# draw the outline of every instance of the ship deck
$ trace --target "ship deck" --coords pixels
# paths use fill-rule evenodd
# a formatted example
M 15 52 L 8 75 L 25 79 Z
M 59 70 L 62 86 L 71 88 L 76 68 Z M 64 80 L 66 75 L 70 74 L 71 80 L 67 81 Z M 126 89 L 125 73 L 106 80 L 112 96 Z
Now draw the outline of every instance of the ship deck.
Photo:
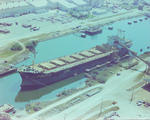
M 59 58 L 48 61 L 41 63 L 29 66 L 33 69 L 32 71 L 28 71 L 28 72 L 33 73 L 36 71 L 46 73 L 53 73 L 61 71 L 67 69 L 83 64 L 89 62 L 108 56 L 112 53 L 114 52 L 112 51 L 106 53 L 102 53 L 102 52 L 98 50 L 97 51 L 95 47 L 94 48 L 87 50 L 83 51 L 67 56 L 66 56 Z M 22 72 L 24 72 L 23 70 Z

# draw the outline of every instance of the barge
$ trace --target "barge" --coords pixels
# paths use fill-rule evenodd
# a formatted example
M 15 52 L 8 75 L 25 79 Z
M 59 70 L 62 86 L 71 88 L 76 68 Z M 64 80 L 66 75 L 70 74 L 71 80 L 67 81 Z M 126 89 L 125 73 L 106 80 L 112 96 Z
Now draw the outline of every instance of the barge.
M 118 55 L 121 57 L 127 54 L 129 52 L 128 51 L 114 43 L 116 41 L 114 40 L 119 40 L 120 42 L 128 47 L 131 47 L 132 43 L 131 40 L 128 40 L 124 38 L 123 39 L 117 36 L 109 36 L 108 39 L 108 43 L 107 43 L 112 49 L 113 47 L 112 46 L 116 47 L 119 49 L 117 50 L 111 49 L 106 52 L 104 52 L 100 50 L 96 47 L 70 55 L 62 57 L 48 61 L 44 62 L 29 66 L 22 66 L 17 70 L 22 78 L 21 88 L 22 87 L 39 86 L 39 85 L 46 86 L 47 84 L 51 84 L 59 81 L 64 79 L 86 71 L 87 70 L 106 63 L 110 64 L 111 61 L 112 63 L 112 56 L 114 52 L 118 51 Z

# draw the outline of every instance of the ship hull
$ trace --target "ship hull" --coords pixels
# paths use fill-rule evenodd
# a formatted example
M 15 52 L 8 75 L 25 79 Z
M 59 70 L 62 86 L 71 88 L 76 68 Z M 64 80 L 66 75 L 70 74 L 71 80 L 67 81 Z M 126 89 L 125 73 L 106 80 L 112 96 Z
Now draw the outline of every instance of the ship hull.
M 97 34 L 102 33 L 103 30 L 101 29 L 93 31 L 88 30 L 84 32 L 89 35 L 93 35 Z
M 19 72 L 20 76 L 21 74 L 22 80 L 21 87 L 37 86 L 41 85 L 39 86 L 45 86 L 62 80 L 69 77 L 73 76 L 75 73 L 78 74 L 83 72 L 87 69 L 89 69 L 96 66 L 96 65 L 100 65 L 105 63 L 110 60 L 110 56 L 105 56 L 105 57 L 98 59 L 85 63 L 75 66 L 71 68 L 62 70 L 62 71 L 50 73 L 35 73 Z

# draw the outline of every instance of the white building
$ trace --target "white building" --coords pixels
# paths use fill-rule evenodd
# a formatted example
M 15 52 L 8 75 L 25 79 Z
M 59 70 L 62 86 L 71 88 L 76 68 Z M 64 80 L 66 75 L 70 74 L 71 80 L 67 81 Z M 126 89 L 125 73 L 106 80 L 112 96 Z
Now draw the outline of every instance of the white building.
M 89 4 L 82 0 L 72 0 L 73 3 L 78 6 L 78 7 L 73 10 L 82 12 L 87 11 L 92 9 L 92 7 L 88 5 Z
M 41 13 L 47 12 L 47 10 L 46 10 L 48 5 L 48 1 L 46 0 L 34 0 L 36 1 L 33 0 L 29 2 L 27 2 L 27 3 L 34 7 L 35 11 L 34 9 L 34 13 L 38 14 Z
M 100 7 L 104 5 L 105 0 L 83 0 L 86 1 L 90 6 L 95 7 Z
M 52 8 L 54 7 L 61 10 L 62 11 L 69 12 L 73 10 L 75 10 L 75 8 L 79 7 L 73 3 L 69 2 L 65 0 L 49 0 L 50 4 Z
M 17 2 L 3 3 L 0 4 L 0 18 L 11 17 L 16 17 L 24 14 L 33 13 L 34 9 L 34 7 L 30 6 L 30 5 L 23 1 L 20 2 L 20 1 Z

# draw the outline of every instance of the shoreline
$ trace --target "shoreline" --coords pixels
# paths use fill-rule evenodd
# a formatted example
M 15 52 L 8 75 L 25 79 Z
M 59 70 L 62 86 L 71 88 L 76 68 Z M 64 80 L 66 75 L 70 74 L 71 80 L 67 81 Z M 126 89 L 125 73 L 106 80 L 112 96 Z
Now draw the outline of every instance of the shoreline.
M 78 33 L 84 29 L 88 29 L 86 28 L 92 25 L 83 25 L 84 27 L 79 29 L 75 28 L 75 30 L 73 30 L 70 28 L 65 30 L 65 34 L 64 31 L 61 31 L 59 30 L 55 32 L 51 32 L 43 34 L 43 33 L 39 35 L 34 36 L 26 38 L 24 38 L 19 40 L 17 40 L 21 42 L 26 40 L 27 41 L 34 40 L 38 40 L 38 42 L 43 42 L 49 40 L 51 40 L 65 36 L 76 33 Z M 28 51 L 26 48 L 26 50 L 21 52 L 19 56 L 15 56 L 15 61 L 11 61 L 9 64 L 15 65 L 24 61 L 27 59 L 28 59 L 28 57 L 31 53 L 31 51 Z M 131 19 L 136 18 L 144 15 L 141 13 L 142 14 L 137 13 L 140 15 L 128 16 L 127 18 L 121 17 L 123 18 L 119 18 L 116 20 L 110 21 L 106 23 L 101 24 L 102 26 L 103 27 L 114 23 L 117 22 L 127 19 Z M 3 67 L 6 65 L 2 65 L 5 63 L 0 63 L 1 68 L 2 68 L 6 69 Z M 97 23 L 93 23 L 92 26 L 98 25 L 97 24 Z M 44 38 L 38 38 L 43 35 Z M 7 68 L 9 68 L 9 65 L 7 65 Z M 128 10 L 127 14 L 129 12 Z M 88 20 L 91 21 L 93 20 Z M 126 14 L 125 12 L 124 14 Z M 95 22 L 95 19 L 94 20 Z M 20 59 L 17 59 L 18 58 Z

